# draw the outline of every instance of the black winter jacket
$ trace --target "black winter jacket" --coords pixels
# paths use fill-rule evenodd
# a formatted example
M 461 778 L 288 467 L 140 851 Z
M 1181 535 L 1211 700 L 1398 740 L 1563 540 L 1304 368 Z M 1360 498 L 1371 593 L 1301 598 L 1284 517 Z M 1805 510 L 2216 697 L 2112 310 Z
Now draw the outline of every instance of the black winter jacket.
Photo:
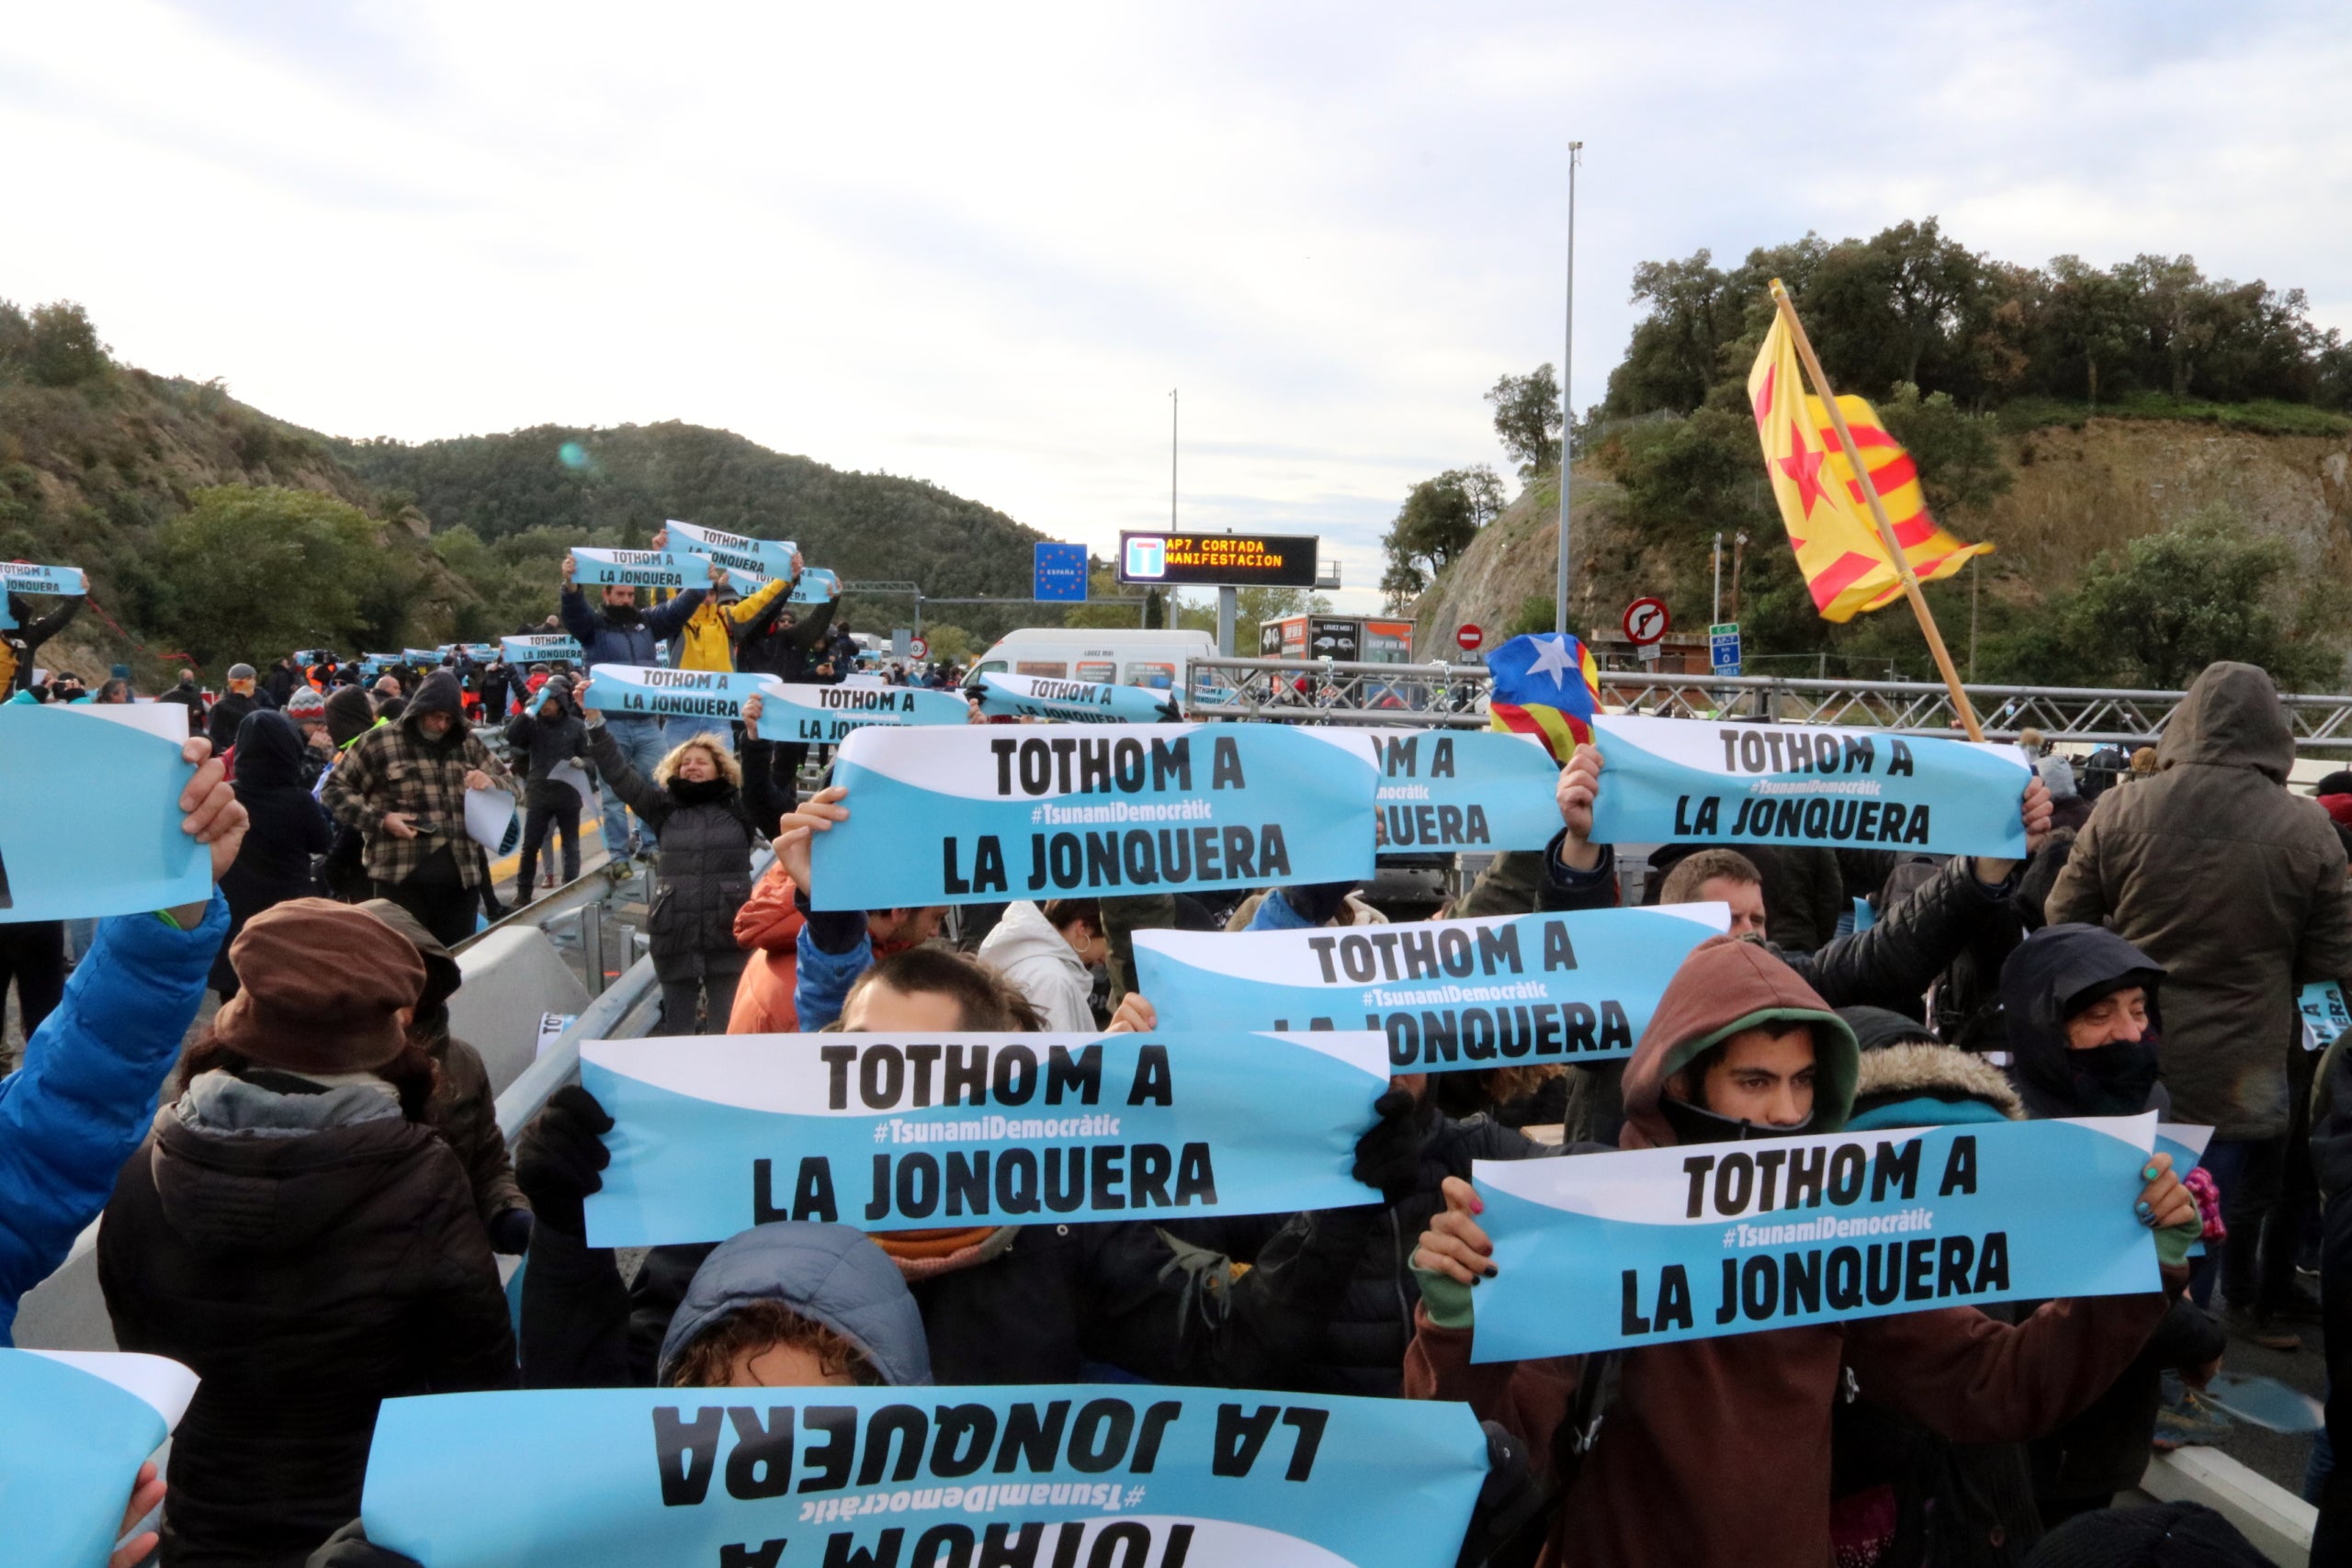
M 815 681 L 814 667 L 820 661 L 838 600 L 813 606 L 790 604 L 786 595 L 779 595 L 743 633 L 736 649 L 737 669 L 745 671 L 772 674 L 789 683 L 804 683 Z M 788 628 L 781 626 L 781 617 L 787 610 L 797 614 L 797 623 Z
M 1041 1224 L 1004 1228 L 991 1243 L 1002 1252 L 969 1267 L 908 1282 L 925 1323 L 934 1381 L 944 1384 L 1054 1383 L 1098 1381 L 1106 1367 L 1153 1382 L 1234 1387 L 1275 1387 L 1283 1367 L 1296 1359 L 1339 1297 L 1378 1210 L 1329 1211 L 1293 1254 L 1230 1280 L 1222 1258 L 1203 1254 L 1182 1259 L 1152 1225 L 1137 1223 Z M 533 1235 L 521 1315 L 525 1381 L 527 1387 L 650 1386 L 668 1323 L 711 1246 L 657 1247 L 647 1253 L 633 1280 L 624 1288 L 611 1254 L 543 1224 Z
M 298 728 L 283 714 L 265 709 L 250 713 L 238 728 L 236 796 L 248 811 L 250 824 L 237 856 L 220 884 L 231 909 L 231 931 L 214 962 L 209 984 L 225 996 L 234 991 L 235 978 L 229 963 L 229 946 L 254 916 L 279 903 L 317 893 L 311 857 L 326 853 L 335 838 L 333 819 L 302 782 L 306 750 Z
M 647 667 L 657 665 L 657 645 L 675 634 L 700 607 L 705 595 L 702 589 L 689 589 L 664 603 L 640 610 L 630 620 L 616 621 L 600 606 L 592 606 L 579 586 L 567 585 L 560 595 L 560 615 L 565 630 L 582 646 L 583 668 L 604 663 Z
M 588 758 L 587 729 L 582 718 L 568 711 L 553 720 L 540 717 L 540 705 L 535 702 L 532 710 L 511 719 L 504 728 L 505 740 L 514 760 L 522 764 L 526 777 L 525 798 L 527 807 L 545 809 L 581 805 L 578 792 L 567 783 L 551 779 L 552 771 L 565 761 Z
M 407 1121 L 390 1100 L 363 1087 L 321 1090 L 305 1080 L 255 1071 L 244 1081 L 208 1073 L 156 1117 L 153 1130 L 119 1175 L 97 1242 L 100 1280 L 120 1348 L 171 1357 L 202 1379 L 175 1437 L 163 1554 L 175 1568 L 292 1567 L 357 1512 L 377 1407 L 385 1397 L 514 1386 L 517 1377 L 506 1303 L 467 1179 L 455 1156 L 430 1127 Z
M 602 725 L 589 730 L 590 755 L 615 793 L 661 836 L 657 878 L 648 916 L 650 952 L 658 976 L 665 983 L 741 971 L 750 956 L 734 942 L 733 920 L 751 892 L 751 853 L 758 836 L 737 789 L 719 781 L 699 787 L 673 779 L 667 789 L 657 786 L 636 771 Z

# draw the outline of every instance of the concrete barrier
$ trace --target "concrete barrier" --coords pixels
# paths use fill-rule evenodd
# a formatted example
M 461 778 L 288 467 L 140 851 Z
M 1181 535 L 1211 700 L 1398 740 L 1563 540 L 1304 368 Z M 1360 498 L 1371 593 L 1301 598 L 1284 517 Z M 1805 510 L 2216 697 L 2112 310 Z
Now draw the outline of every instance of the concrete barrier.
M 2317 1512 L 2314 1506 L 2216 1449 L 2194 1446 L 2154 1455 L 2140 1483 L 2140 1490 L 2160 1501 L 2192 1501 L 2215 1509 L 2235 1525 L 2259 1551 L 2282 1568 L 2306 1568 Z
M 472 1043 L 484 1058 L 493 1094 L 503 1093 L 535 1060 L 540 1019 L 544 1013 L 580 1014 L 591 1000 L 580 979 L 541 929 L 515 927 L 489 931 L 458 955 L 465 983 L 450 1000 L 451 1033 Z

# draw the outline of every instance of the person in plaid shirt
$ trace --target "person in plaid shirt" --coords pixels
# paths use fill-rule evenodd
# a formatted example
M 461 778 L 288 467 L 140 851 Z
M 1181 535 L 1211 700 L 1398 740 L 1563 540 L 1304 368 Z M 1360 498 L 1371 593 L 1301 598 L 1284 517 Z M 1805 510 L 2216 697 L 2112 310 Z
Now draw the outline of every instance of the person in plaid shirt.
M 469 790 L 498 788 L 515 795 L 520 789 L 514 776 L 470 732 L 461 710 L 462 697 L 455 675 L 442 670 L 426 676 L 397 721 L 368 731 L 348 748 L 325 784 L 322 799 L 337 819 L 364 835 L 366 868 L 377 897 L 394 902 L 415 917 L 438 941 L 450 945 L 472 934 L 480 884 L 487 872 L 465 829 L 465 795 Z

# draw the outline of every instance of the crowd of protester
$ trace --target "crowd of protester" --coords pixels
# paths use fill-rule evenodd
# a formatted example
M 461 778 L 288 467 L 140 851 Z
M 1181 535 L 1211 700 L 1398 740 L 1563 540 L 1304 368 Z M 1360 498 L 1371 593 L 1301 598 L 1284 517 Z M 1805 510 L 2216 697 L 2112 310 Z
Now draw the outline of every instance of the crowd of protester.
M 2111 1507 L 2164 1441 L 2216 1419 L 2196 1395 L 2220 1371 L 2228 1328 L 2277 1349 L 2352 1306 L 2352 1210 L 2319 1205 L 2352 1181 L 2352 1059 L 2301 1048 L 2296 987 L 2352 976 L 2352 773 L 2323 780 L 2317 805 L 2285 787 L 2294 747 L 2268 676 L 2243 664 L 2208 668 L 2148 758 L 2041 756 L 2020 803 L 2026 860 L 1668 844 L 1647 855 L 1643 901 L 1725 903 L 1731 926 L 1683 962 L 1630 1059 L 1396 1078 L 1365 1114 L 1353 1161 L 1363 1204 L 1299 1214 L 888 1231 L 786 1222 L 622 1260 L 585 1240 L 613 1119 L 583 1087 L 560 1089 L 507 1156 L 479 1054 L 449 1032 L 457 944 L 496 897 L 485 852 L 466 834 L 469 792 L 520 799 L 523 900 L 543 853 L 578 874 L 582 764 L 599 780 L 605 846 L 654 862 L 649 931 L 665 1032 L 1152 1030 L 1158 1010 L 1134 986 L 1133 932 L 1151 926 L 1270 931 L 1383 920 L 1355 886 L 1277 886 L 1221 908 L 1191 897 L 1082 897 L 965 909 L 950 941 L 943 908 L 816 908 L 811 843 L 860 808 L 841 784 L 800 794 L 808 747 L 763 736 L 756 698 L 735 725 L 583 711 L 571 670 L 475 663 L 459 652 L 435 669 L 237 664 L 209 701 L 188 672 L 162 698 L 188 707 L 187 830 L 211 844 L 218 891 L 208 904 L 105 922 L 76 968 L 12 967 L 29 1038 L 23 1069 L 0 1084 L 0 1325 L 101 1209 L 99 1273 L 118 1343 L 181 1360 L 203 1380 L 174 1441 L 159 1542 L 165 1563 L 400 1568 L 355 1525 L 377 1404 L 394 1394 L 501 1388 L 1146 1382 L 1465 1401 L 1486 1425 L 1496 1467 L 1464 1540 L 1464 1563 L 1874 1564 L 2259 1561 L 2210 1515 Z M 1476 1289 L 1498 1272 L 1470 1165 L 1818 1132 L 2144 1112 L 2215 1130 L 2187 1181 L 2158 1154 L 2123 1203 L 2154 1234 L 2161 1292 L 1871 1317 L 1546 1361 L 1472 1362 Z M 739 597 L 724 578 L 642 604 L 628 587 L 582 592 L 567 558 L 557 617 L 584 660 L 842 680 L 859 657 L 830 605 L 794 605 L 795 574 Z M 1606 759 L 1587 745 L 1560 771 L 1558 835 L 1544 851 L 1502 854 L 1442 913 L 1482 917 L 1619 906 L 1635 870 L 1592 833 Z M 2322 1455 L 2313 1562 L 2352 1561 L 2352 1485 Z M 30 700 L 96 701 L 62 673 L 32 690 L 22 654 L 8 678 Z M 496 1258 L 528 1258 L 511 1315 Z M 153 1509 L 160 1483 L 141 1473 L 125 1528 Z M 183 1050 L 208 984 L 223 1003 Z M 947 684 L 941 666 L 881 678 Z M 2 966 L 28 932 L 0 924 Z

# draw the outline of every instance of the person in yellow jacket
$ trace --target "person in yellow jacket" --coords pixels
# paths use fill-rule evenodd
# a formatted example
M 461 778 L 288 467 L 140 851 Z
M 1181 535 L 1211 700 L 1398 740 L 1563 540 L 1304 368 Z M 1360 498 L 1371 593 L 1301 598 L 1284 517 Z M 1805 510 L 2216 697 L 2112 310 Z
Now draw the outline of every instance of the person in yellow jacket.
M 795 551 L 791 579 L 773 579 L 747 597 L 739 595 L 725 580 L 713 584 L 698 607 L 670 641 L 672 668 L 733 672 L 733 642 L 780 596 L 788 595 L 800 578 L 803 558 Z M 732 746 L 731 724 L 723 718 L 673 716 L 664 721 L 662 735 L 666 745 L 674 746 L 696 734 L 710 733 L 725 745 Z M 667 530 L 656 532 L 650 546 L 656 551 L 668 548 Z M 653 590 L 654 601 L 665 596 L 666 591 Z

